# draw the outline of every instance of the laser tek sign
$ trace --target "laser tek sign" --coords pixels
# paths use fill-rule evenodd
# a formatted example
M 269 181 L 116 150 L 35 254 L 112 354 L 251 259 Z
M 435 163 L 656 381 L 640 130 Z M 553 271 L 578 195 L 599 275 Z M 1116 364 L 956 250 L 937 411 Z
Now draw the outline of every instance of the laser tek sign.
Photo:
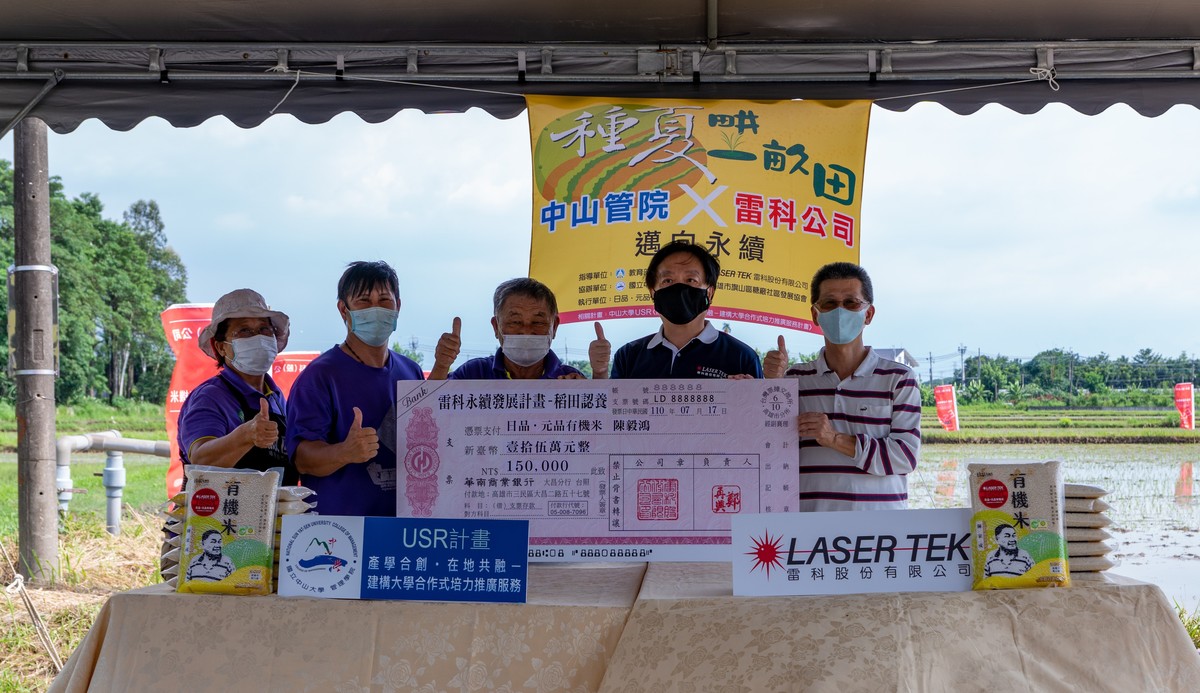
M 971 509 L 958 509 L 746 514 L 732 517 L 733 578 L 735 596 L 822 595 L 887 592 L 942 592 L 969 591 L 971 587 Z

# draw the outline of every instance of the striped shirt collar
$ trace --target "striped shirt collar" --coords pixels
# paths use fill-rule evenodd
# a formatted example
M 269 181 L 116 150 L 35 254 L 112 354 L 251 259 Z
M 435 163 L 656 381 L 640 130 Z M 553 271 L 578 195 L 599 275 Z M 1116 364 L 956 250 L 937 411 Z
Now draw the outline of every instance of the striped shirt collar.
M 867 352 L 863 360 L 855 370 L 851 377 L 865 377 L 873 374 L 881 359 L 874 351 L 872 347 L 866 346 Z M 822 347 L 815 362 L 818 374 L 826 374 L 834 372 L 825 360 L 825 347 Z
M 687 343 L 689 344 L 693 341 L 699 341 L 705 344 L 712 344 L 719 338 L 719 331 L 706 319 L 705 326 L 699 335 Z M 674 353 L 678 354 L 681 349 L 677 349 L 674 344 L 665 339 L 664 332 L 664 328 L 660 327 L 659 331 L 653 336 L 647 344 L 647 349 L 651 349 L 663 344 Z

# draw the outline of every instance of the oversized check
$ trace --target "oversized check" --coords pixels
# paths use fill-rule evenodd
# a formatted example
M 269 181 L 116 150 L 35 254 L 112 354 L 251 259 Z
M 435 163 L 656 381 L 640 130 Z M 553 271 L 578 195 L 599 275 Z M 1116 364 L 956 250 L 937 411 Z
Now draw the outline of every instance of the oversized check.
M 796 380 L 690 380 L 401 381 L 398 385 L 396 434 L 398 515 L 402 517 L 529 519 L 530 561 L 591 560 L 730 561 L 731 517 L 740 513 L 788 512 L 797 510 Z

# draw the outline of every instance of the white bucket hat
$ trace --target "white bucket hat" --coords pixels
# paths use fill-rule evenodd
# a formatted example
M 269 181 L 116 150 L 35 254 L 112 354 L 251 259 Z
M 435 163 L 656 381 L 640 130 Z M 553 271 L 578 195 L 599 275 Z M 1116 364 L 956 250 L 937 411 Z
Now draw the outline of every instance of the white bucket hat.
M 198 337 L 198 343 L 202 351 L 209 356 L 216 359 L 211 343 L 217 329 L 222 322 L 231 318 L 268 318 L 274 328 L 279 353 L 284 351 L 289 338 L 290 320 L 286 314 L 271 310 L 261 295 L 250 289 L 238 289 L 221 296 L 214 305 L 210 323 L 202 329 Z

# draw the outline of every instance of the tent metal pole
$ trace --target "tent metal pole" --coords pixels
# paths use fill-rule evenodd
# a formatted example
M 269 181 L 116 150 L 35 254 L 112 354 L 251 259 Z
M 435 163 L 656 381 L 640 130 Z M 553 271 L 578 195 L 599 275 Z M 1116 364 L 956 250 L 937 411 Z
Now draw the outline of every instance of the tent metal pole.
M 719 33 L 719 0 L 706 0 L 706 29 L 708 48 L 713 49 L 717 48 Z
M 0 131 L 0 139 L 2 139 L 34 108 L 42 101 L 45 97 L 63 78 L 64 74 L 62 70 L 55 70 L 53 74 L 46 82 L 43 87 L 36 96 L 12 118 Z

